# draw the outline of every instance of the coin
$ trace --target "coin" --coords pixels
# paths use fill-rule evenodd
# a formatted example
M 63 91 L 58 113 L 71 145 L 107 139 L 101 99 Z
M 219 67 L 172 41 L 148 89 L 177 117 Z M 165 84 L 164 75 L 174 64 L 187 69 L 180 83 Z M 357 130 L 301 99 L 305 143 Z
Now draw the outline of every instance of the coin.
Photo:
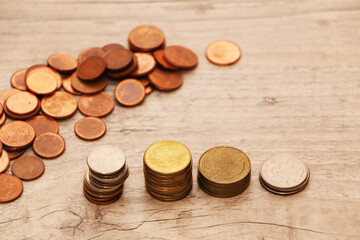
M 85 95 L 81 96 L 79 100 L 78 105 L 80 112 L 87 116 L 97 117 L 101 117 L 105 116 L 109 114 L 113 111 L 114 107 L 114 99 L 108 94 L 104 92 L 100 92 L 92 95 Z
M 95 81 L 83 81 L 78 78 L 76 72 L 75 73 L 71 75 L 71 86 L 77 91 L 86 94 L 93 94 L 101 91 L 106 87 L 108 79 L 104 76 L 102 76 Z
M 63 119 L 73 115 L 76 112 L 77 108 L 77 102 L 75 97 L 71 94 L 66 92 L 60 91 L 56 91 L 55 93 L 49 96 L 46 96 L 42 99 L 41 104 L 41 108 L 44 113 L 49 116 L 55 119 Z
M 5 173 L 8 168 L 10 164 L 10 160 L 8 155 L 6 151 L 5 150 L 1 148 L 2 149 L 0 159 L 0 173 Z
M 149 79 L 147 77 L 143 77 L 141 78 L 137 78 L 137 80 L 141 82 L 144 87 L 148 86 L 150 83 Z
M 134 79 L 127 79 L 122 81 L 116 86 L 115 91 L 115 97 L 117 101 L 121 104 L 125 106 L 134 106 L 141 103 L 144 100 L 145 96 L 145 89 L 144 87 L 138 80 Z
M 106 71 L 106 73 L 109 77 L 114 78 L 123 78 L 128 76 L 135 71 L 138 67 L 137 59 L 134 55 L 132 62 L 129 67 L 126 68 L 122 70 L 118 71 Z
M 2 105 L 0 103 L 0 115 L 4 114 L 3 113 L 3 109 L 4 110 Z M 0 122 L 1 123 L 1 120 Z M 0 124 L 0 125 L 1 125 L 2 124 Z
M 6 101 L 6 106 L 9 111 L 15 114 L 20 115 L 24 115 L 28 114 L 32 112 L 38 107 L 39 103 L 39 101 L 37 97 L 33 94 L 25 91 L 21 91 L 21 92 L 11 95 Z
M 29 113 L 25 114 L 17 114 L 8 110 L 6 102 L 5 101 L 4 109 L 5 113 L 10 117 L 14 119 L 26 119 L 33 116 L 37 114 L 40 109 L 40 104 L 38 103 L 35 109 Z
M 104 145 L 99 147 L 94 148 L 89 154 L 87 158 L 87 163 L 90 170 L 101 175 L 109 175 L 118 173 L 125 166 L 126 160 L 125 155 L 122 150 L 116 147 Z
M 104 121 L 99 118 L 95 117 L 86 117 L 84 118 L 79 120 L 75 125 L 75 132 L 77 136 L 85 140 L 95 140 L 100 138 L 105 134 L 106 130 L 106 125 Z
M 77 74 L 79 78 L 85 81 L 90 81 L 95 80 L 105 71 L 106 65 L 104 58 L 97 56 L 93 56 L 86 59 L 82 62 L 79 65 L 77 69 Z
M 172 64 L 168 63 L 164 56 L 164 49 L 160 49 L 154 52 L 154 56 L 156 60 L 161 66 L 162 67 L 168 70 L 172 70 L 173 71 L 178 70 L 180 69 L 176 67 L 171 65 Z
M 181 72 L 179 71 L 170 71 L 163 69 L 159 68 L 155 68 L 149 75 L 149 79 L 152 85 L 158 89 L 164 91 L 169 91 L 174 90 L 180 87 L 183 83 L 183 76 Z
M 33 70 L 38 71 L 42 71 L 47 73 L 51 75 L 56 79 L 57 85 L 57 89 L 61 89 L 60 88 L 62 84 L 62 78 L 60 74 L 58 72 L 51 68 L 46 65 L 42 64 L 36 64 L 38 65 L 34 65 L 28 68 L 25 75 L 25 80 L 27 77 L 27 76 L 31 74 Z
M 64 90 L 74 95 L 81 95 L 82 93 L 75 90 L 71 85 L 71 75 L 68 76 L 64 77 L 63 78 L 62 85 L 64 89 Z
M 117 43 L 111 43 L 109 44 L 108 44 L 102 47 L 102 49 L 105 53 L 112 50 L 119 49 L 123 49 L 125 48 L 121 45 Z
M 139 49 L 143 51 L 152 51 L 160 47 L 164 43 L 165 39 L 163 32 L 158 28 L 153 26 L 145 25 L 141 26 L 139 26 L 132 30 L 129 35 L 128 39 L 129 43 L 137 49 Z
M 2 126 L 6 121 L 6 114 L 3 112 L 0 117 L 0 126 Z
M 72 71 L 76 69 L 78 65 L 78 62 L 71 56 L 63 54 L 54 54 L 48 57 L 48 65 L 60 72 L 68 72 Z
M 39 177 L 44 173 L 45 167 L 43 161 L 39 158 L 35 156 L 32 156 L 26 155 L 21 157 L 20 157 L 14 161 L 14 162 L 11 169 L 13 174 L 23 180 L 33 180 Z
M 53 119 L 47 116 L 39 115 L 28 119 L 25 121 L 29 124 L 34 128 L 36 137 L 43 133 L 48 132 L 58 133 L 59 129 L 58 122 Z
M 21 180 L 17 177 L 12 175 L 6 174 L 0 174 L 0 203 L 4 203 L 13 201 L 15 200 L 22 194 L 23 190 L 23 185 Z
M 25 151 L 25 149 L 19 149 L 21 150 L 10 151 L 8 150 L 7 152 L 10 159 L 11 160 L 15 159 L 22 155 Z
M 61 81 L 61 76 L 57 73 L 51 69 L 47 67 L 43 66 L 39 67 L 37 67 L 30 69 L 27 70 L 26 77 L 26 88 L 30 91 L 35 94 L 42 95 L 48 95 L 53 93 L 57 89 L 58 85 L 57 79 L 58 75 L 60 76 L 60 81 Z M 60 86 L 61 86 L 61 82 L 60 82 Z
M 78 59 L 79 64 L 88 58 L 94 56 L 98 56 L 103 58 L 105 53 L 103 49 L 96 47 L 92 47 L 94 48 L 89 48 L 84 50 L 79 54 Z
M 27 69 L 23 69 L 19 70 L 13 74 L 10 81 L 11 81 L 11 86 L 17 89 L 22 90 L 26 90 L 25 77 L 25 76 Z
M 148 95 L 151 93 L 152 93 L 153 89 L 154 88 L 150 85 L 146 87 L 145 90 L 145 94 Z
M 0 103 L 3 107 L 4 105 L 4 104 L 7 99 L 7 98 L 16 93 L 20 92 L 20 90 L 12 88 L 8 89 L 5 89 L 0 91 Z
M 109 70 L 114 71 L 118 71 L 130 66 L 131 63 L 133 59 L 133 53 L 130 51 L 126 49 L 116 49 L 114 50 L 109 51 L 105 54 L 104 58 L 106 62 L 106 68 Z
M 206 52 L 206 56 L 209 61 L 217 65 L 230 65 L 235 63 L 240 59 L 241 55 L 241 51 L 238 45 L 235 43 L 231 41 L 225 40 L 219 40 L 212 43 L 207 47 Z
M 25 122 L 21 121 L 13 121 L 4 125 L 0 130 L 0 139 L 3 144 L 9 147 L 18 148 L 24 148 L 31 144 L 33 141 L 35 137 L 35 131 L 32 126 Z
M 65 142 L 63 138 L 59 135 L 54 133 L 48 132 L 42 134 L 35 138 L 33 145 L 33 149 L 35 153 L 41 157 L 49 159 L 50 158 L 54 158 L 60 155 L 64 152 L 65 148 Z
M 131 73 L 131 76 L 136 77 L 144 76 L 148 74 L 155 68 L 156 64 L 156 62 L 154 58 L 151 54 L 147 53 L 138 53 L 140 52 L 134 53 L 134 54 L 137 60 L 137 68 L 135 71 Z
M 198 63 L 198 58 L 196 54 L 194 52 L 187 48 L 180 46 L 171 46 L 164 49 L 164 57 L 168 63 L 169 62 L 172 65 L 178 68 L 183 69 L 191 69 L 196 67 Z

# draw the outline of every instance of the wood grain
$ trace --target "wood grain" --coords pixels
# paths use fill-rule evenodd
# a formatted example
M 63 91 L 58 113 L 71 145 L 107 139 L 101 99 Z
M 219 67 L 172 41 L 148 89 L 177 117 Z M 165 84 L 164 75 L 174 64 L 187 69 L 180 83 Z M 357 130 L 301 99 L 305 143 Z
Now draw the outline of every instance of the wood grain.
M 143 104 L 135 108 L 124 108 L 117 105 L 113 113 L 104 119 L 108 128 L 107 134 L 99 141 L 85 142 L 76 137 L 73 130 L 75 122 L 83 117 L 79 112 L 70 119 L 60 122 L 60 132 L 67 144 L 65 153 L 57 159 L 45 161 L 46 173 L 37 180 L 24 183 L 24 193 L 16 202 L 0 205 L 0 239 L 319 239 L 360 239 L 360 233 L 360 57 L 360 1 L 353 0 L 245 1 L 227 0 L 223 1 L 189 0 L 178 1 L 54 0 L 0 0 L 0 84 L 1 90 L 10 87 L 10 76 L 18 69 L 45 62 L 48 56 L 55 53 L 63 53 L 75 56 L 86 47 L 101 46 L 113 42 L 125 44 L 130 29 L 142 24 L 153 24 L 164 30 L 168 45 L 184 45 L 195 51 L 199 57 L 199 66 L 195 70 L 185 73 L 184 85 L 178 90 L 170 93 L 156 91 L 147 97 Z M 143 186 L 142 157 L 145 150 L 151 143 L 162 139 L 177 140 L 187 145 L 193 153 L 195 177 L 198 158 L 208 148 L 219 145 L 228 145 L 240 148 L 248 154 L 252 163 L 252 178 L 249 188 L 239 196 L 227 199 L 220 199 L 209 196 L 199 189 L 194 176 L 194 187 L 189 196 L 180 201 L 165 204 L 150 197 Z M 86 167 L 85 159 L 90 149 L 103 144 L 109 144 L 121 147 L 125 151 L 131 170 L 122 198 L 110 206 L 101 207 L 91 204 L 82 196 L 82 178 Z M 301 193 L 286 197 L 273 195 L 262 188 L 258 180 L 258 173 L 262 162 L 273 154 L 286 152 L 295 155 L 307 163 L 311 170 L 310 184 Z M 204 56 L 206 45 L 217 39 L 227 39 L 237 42 L 243 50 L 242 59 L 234 66 L 220 67 L 210 64 Z M 110 82 L 105 91 L 113 96 L 116 82 Z

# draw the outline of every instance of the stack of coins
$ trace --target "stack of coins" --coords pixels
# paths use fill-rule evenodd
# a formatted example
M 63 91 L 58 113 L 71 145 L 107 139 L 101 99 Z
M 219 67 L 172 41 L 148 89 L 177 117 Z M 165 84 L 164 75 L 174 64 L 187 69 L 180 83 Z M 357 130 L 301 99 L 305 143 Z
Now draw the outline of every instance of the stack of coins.
M 278 154 L 264 161 L 261 167 L 259 179 L 261 184 L 264 188 L 272 193 L 280 195 L 289 195 L 297 193 L 301 191 L 305 188 L 309 181 L 310 177 L 310 171 L 307 165 L 297 158 L 289 154 Z
M 145 186 L 150 195 L 157 199 L 164 201 L 176 201 L 188 195 L 192 188 L 192 158 L 190 150 L 183 144 L 175 141 L 165 140 L 167 141 L 160 141 L 153 144 L 145 151 L 143 167 L 145 179 Z
M 223 146 L 212 148 L 205 152 L 200 158 L 198 165 L 198 182 L 200 187 L 207 193 L 216 197 L 230 197 L 238 195 L 246 189 L 250 182 L 251 172 L 251 166 L 250 161 L 246 154 L 240 150 L 232 147 Z
M 122 150 L 113 146 L 100 146 L 91 151 L 87 158 L 87 162 L 88 168 L 85 173 L 83 183 L 84 196 L 91 202 L 95 204 L 102 205 L 110 204 L 116 201 L 121 197 L 123 190 L 125 181 L 129 175 L 129 169 L 126 162 L 126 158 Z

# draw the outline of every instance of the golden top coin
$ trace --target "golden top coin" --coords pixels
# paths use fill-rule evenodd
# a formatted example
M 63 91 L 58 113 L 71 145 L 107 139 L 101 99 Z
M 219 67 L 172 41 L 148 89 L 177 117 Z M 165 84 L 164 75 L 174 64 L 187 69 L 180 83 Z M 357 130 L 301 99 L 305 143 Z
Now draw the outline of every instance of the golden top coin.
M 10 164 L 10 159 L 6 151 L 4 149 L 1 151 L 0 162 L 0 173 L 4 173 L 8 168 Z
M 106 146 L 102 146 L 94 148 L 89 154 L 87 158 L 87 163 L 91 171 L 103 175 L 111 175 L 116 173 L 120 171 L 124 166 L 126 162 L 126 158 L 125 155 L 122 150 L 114 146 L 110 146 L 104 145 Z
M 11 112 L 17 114 L 21 115 L 25 115 L 30 113 L 34 111 L 37 107 L 39 103 L 38 99 L 35 95 L 25 91 L 21 91 L 21 92 L 15 94 L 9 97 L 6 102 L 7 109 Z
M 11 81 L 11 86 L 20 90 L 26 90 L 25 77 L 27 69 L 23 69 L 19 70 L 13 74 L 10 81 Z
M 55 71 L 54 71 L 47 67 L 37 67 L 27 71 L 26 76 L 26 86 L 28 90 L 36 94 L 43 95 L 47 95 L 52 93 L 56 90 L 58 86 L 57 77 Z M 60 85 L 61 87 L 61 83 L 60 81 Z M 60 78 L 61 80 L 61 75 Z
M 66 92 L 60 91 L 58 91 L 53 94 L 49 96 L 46 96 L 42 99 L 41 104 L 41 108 L 43 112 L 47 115 L 56 119 L 63 119 L 72 115 L 76 112 L 77 108 L 77 101 L 75 97 L 71 94 Z
M 144 154 L 144 161 L 147 167 L 148 167 L 152 170 L 161 174 L 173 174 L 185 169 L 190 163 L 191 165 L 192 158 L 190 150 L 183 144 L 179 142 L 169 140 L 160 141 L 155 143 L 148 147 Z
M 130 32 L 128 40 L 130 44 L 134 46 L 136 48 L 143 51 L 151 51 L 160 47 L 164 43 L 165 39 L 163 32 L 159 28 L 152 26 L 146 25 L 141 26 L 137 27 Z
M 207 151 L 201 156 L 199 161 L 198 168 L 202 175 L 209 180 L 213 182 L 224 184 L 236 183 L 242 180 L 249 174 L 251 170 L 251 166 L 250 161 L 246 154 L 240 150 L 233 147 L 221 146 L 212 148 Z
M 278 154 L 264 161 L 262 165 L 260 170 L 260 174 L 262 178 L 266 183 L 268 185 L 283 189 L 293 188 L 303 183 L 306 179 L 308 175 L 308 169 L 306 165 L 302 161 L 295 157 L 289 154 Z
M 47 132 L 40 135 L 34 140 L 33 147 L 34 152 L 41 157 L 46 158 L 54 158 L 60 155 L 64 152 L 65 148 L 65 142 L 63 138 L 59 135 L 55 133 Z
M 53 54 L 55 55 L 51 55 L 48 59 L 48 65 L 60 72 L 67 72 L 72 71 L 76 69 L 78 65 L 78 62 L 71 56 L 63 54 Z
M 241 55 L 241 51 L 239 47 L 236 43 L 226 40 L 219 40 L 212 43 L 207 47 L 206 52 L 206 56 L 209 61 L 217 65 L 230 65 L 236 62 L 240 59 Z
M 25 122 L 21 121 L 13 121 L 4 125 L 0 130 L 0 139 L 3 144 L 9 147 L 14 148 L 22 148 L 27 146 L 32 143 L 35 137 L 35 131 L 32 126 Z

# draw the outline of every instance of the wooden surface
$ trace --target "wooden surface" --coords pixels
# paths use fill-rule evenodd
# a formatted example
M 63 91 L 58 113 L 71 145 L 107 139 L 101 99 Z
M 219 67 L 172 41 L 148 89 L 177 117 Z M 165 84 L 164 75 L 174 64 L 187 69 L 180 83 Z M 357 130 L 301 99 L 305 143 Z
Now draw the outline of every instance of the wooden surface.
M 73 133 L 74 123 L 82 117 L 79 112 L 70 119 L 60 122 L 60 134 L 66 139 L 67 151 L 59 158 L 45 161 L 46 171 L 40 179 L 24 183 L 24 193 L 16 202 L 0 205 L 0 239 L 327 239 L 360 239 L 360 17 L 360 2 L 336 0 L 272 1 L 261 0 L 191 1 L 150 1 L 26 0 L 0 0 L 0 89 L 8 88 L 10 76 L 18 69 L 45 62 L 51 53 L 66 53 L 75 56 L 86 47 L 101 46 L 114 41 L 125 44 L 129 31 L 139 24 L 153 24 L 164 30 L 168 45 L 184 45 L 194 50 L 199 55 L 199 66 L 194 70 L 185 73 L 184 85 L 177 91 L 166 93 L 157 91 L 148 96 L 142 105 L 134 108 L 124 108 L 117 105 L 113 113 L 104 119 L 108 128 L 107 134 L 100 141 L 86 142 L 79 139 Z M 192 152 L 194 161 L 194 186 L 189 196 L 183 200 L 170 203 L 157 201 L 147 194 L 144 187 L 142 168 L 142 156 L 149 144 L 162 139 L 177 140 L 187 145 Z M 196 180 L 197 161 L 202 153 L 209 148 L 218 145 L 236 146 L 248 154 L 252 163 L 252 177 L 250 187 L 241 195 L 227 199 L 220 199 L 209 196 L 199 189 Z M 90 149 L 103 144 L 112 144 L 125 150 L 131 170 L 122 198 L 110 206 L 100 207 L 89 203 L 82 195 L 82 179 L 86 166 L 85 159 Z M 311 170 L 310 183 L 304 191 L 293 196 L 284 197 L 271 194 L 262 188 L 258 180 L 258 173 L 262 162 L 273 154 L 285 152 L 296 155 L 308 164 Z M 209 63 L 204 56 L 206 45 L 217 39 L 228 39 L 237 42 L 243 50 L 242 60 L 234 66 L 218 67 Z M 116 82 L 110 82 L 105 91 L 112 95 Z

